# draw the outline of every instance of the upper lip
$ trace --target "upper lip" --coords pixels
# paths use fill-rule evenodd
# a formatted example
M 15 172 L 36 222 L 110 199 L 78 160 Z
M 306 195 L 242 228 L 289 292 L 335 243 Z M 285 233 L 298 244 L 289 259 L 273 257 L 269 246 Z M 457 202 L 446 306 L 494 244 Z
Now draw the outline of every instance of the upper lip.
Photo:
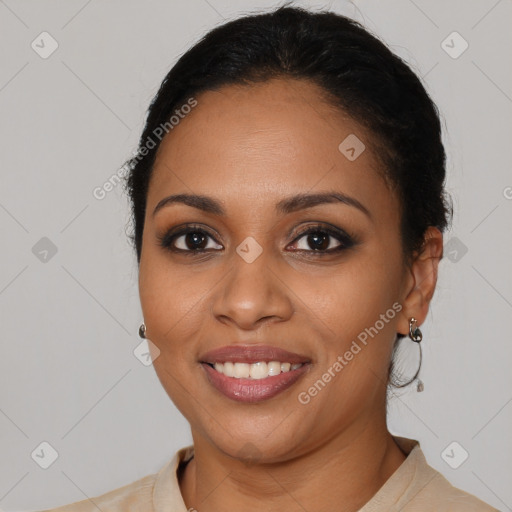
M 254 363 L 262 361 L 268 362 L 273 361 L 296 363 L 310 363 L 309 357 L 295 353 L 273 346 L 265 345 L 228 345 L 208 351 L 200 357 L 200 362 L 209 363 L 237 362 L 244 363 Z

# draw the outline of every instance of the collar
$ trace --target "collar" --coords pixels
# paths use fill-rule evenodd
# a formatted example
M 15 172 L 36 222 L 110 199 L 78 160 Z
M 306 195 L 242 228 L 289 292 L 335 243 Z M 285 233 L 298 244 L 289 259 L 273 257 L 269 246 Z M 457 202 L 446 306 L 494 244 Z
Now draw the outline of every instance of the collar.
M 182 496 L 177 477 L 177 470 L 179 465 L 188 461 L 193 457 L 194 449 L 193 445 L 189 445 L 177 451 L 169 463 L 164 466 L 158 473 L 153 492 L 153 504 L 155 512 L 165 512 L 172 510 L 175 512 L 188 512 Z
M 406 455 L 406 459 L 370 500 L 358 512 L 380 512 L 393 505 L 408 502 L 408 496 L 412 496 L 422 488 L 426 479 L 433 479 L 436 474 L 435 470 L 428 465 L 421 449 L 419 441 L 399 436 L 392 436 L 396 443 Z M 182 496 L 177 477 L 177 470 L 180 464 L 187 462 L 194 456 L 194 445 L 189 445 L 177 451 L 170 461 L 158 472 L 153 492 L 153 504 L 155 512 L 166 512 L 170 510 L 177 512 L 188 512 Z M 419 487 L 415 490 L 415 481 Z

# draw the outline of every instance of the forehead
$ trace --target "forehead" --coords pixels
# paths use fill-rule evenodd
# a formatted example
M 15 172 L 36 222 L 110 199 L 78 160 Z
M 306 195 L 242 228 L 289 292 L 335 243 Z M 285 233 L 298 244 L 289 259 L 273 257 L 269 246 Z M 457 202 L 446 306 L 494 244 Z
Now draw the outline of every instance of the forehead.
M 197 104 L 162 141 L 156 159 L 148 196 L 148 209 L 167 193 L 196 193 L 228 196 L 234 200 L 246 200 L 264 202 L 295 193 L 336 187 L 343 192 L 355 195 L 363 202 L 375 202 L 378 196 L 384 202 L 393 200 L 382 176 L 382 172 L 371 148 L 372 143 L 366 130 L 343 111 L 326 102 L 323 90 L 311 82 L 286 79 L 276 79 L 250 86 L 225 86 L 216 91 L 206 91 L 196 96 Z

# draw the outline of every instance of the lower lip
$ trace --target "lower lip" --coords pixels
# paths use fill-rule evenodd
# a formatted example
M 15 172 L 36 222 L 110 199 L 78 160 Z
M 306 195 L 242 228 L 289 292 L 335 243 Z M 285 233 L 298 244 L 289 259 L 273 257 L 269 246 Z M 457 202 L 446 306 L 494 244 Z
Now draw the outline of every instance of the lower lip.
M 214 387 L 226 397 L 236 401 L 250 403 L 263 401 L 271 398 L 291 387 L 304 373 L 308 371 L 309 364 L 304 364 L 297 369 L 282 373 L 262 379 L 235 378 L 227 376 L 217 371 L 206 363 L 202 363 L 209 381 Z

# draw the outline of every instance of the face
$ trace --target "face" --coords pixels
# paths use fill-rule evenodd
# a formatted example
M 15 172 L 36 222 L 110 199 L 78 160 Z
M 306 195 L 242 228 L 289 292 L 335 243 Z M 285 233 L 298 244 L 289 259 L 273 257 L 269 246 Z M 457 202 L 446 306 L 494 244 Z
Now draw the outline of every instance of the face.
M 230 86 L 196 96 L 198 104 L 162 141 L 149 187 L 139 274 L 140 297 L 148 339 L 160 350 L 153 349 L 155 370 L 167 393 L 191 425 L 195 443 L 200 438 L 229 456 L 242 458 L 248 442 L 264 461 L 286 460 L 314 449 L 332 438 L 382 420 L 388 367 L 408 275 L 402 257 L 398 200 L 382 177 L 367 134 L 354 120 L 319 99 L 320 90 L 312 83 L 279 79 L 249 87 Z M 253 361 L 288 363 L 288 358 L 305 364 L 286 373 L 287 366 L 266 365 L 274 375 L 266 376 L 264 365 L 248 366 Z M 226 346 L 236 349 L 219 354 L 217 359 L 231 362 L 235 376 L 229 376 L 228 364 L 211 368 L 211 351 Z M 169 202 L 152 213 L 165 197 L 181 194 L 203 196 L 210 200 Z M 249 351 L 266 345 L 290 352 L 285 354 Z M 332 200 L 312 197 L 326 193 Z M 359 154 L 362 147 L 353 134 L 367 147 Z

